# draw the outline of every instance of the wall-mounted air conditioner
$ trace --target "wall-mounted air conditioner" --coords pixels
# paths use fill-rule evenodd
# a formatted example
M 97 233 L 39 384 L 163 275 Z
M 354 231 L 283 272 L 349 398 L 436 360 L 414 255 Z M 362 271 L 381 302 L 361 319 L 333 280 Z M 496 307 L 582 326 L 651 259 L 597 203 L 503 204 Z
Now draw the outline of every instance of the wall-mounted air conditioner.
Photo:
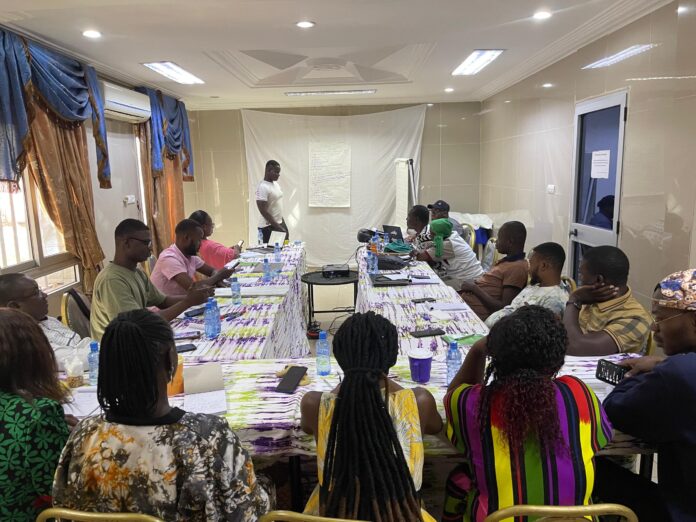
M 100 81 L 100 87 L 104 101 L 105 113 L 105 118 L 110 119 L 124 121 L 131 123 L 140 123 L 148 120 L 151 116 L 150 101 L 147 95 L 108 82 Z

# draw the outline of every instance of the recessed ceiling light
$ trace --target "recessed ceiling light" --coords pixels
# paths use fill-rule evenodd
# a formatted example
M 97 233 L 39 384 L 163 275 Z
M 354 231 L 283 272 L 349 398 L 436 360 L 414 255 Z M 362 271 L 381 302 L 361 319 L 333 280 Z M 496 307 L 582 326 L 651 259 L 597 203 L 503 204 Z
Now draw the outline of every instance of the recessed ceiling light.
M 102 37 L 102 35 L 100 31 L 89 29 L 91 30 L 87 30 L 83 31 L 82 35 L 87 38 L 93 39 L 97 39 Z
M 454 88 L 448 87 L 443 90 L 447 93 L 450 93 L 454 91 Z
M 438 124 L 437 127 L 440 128 L 445 128 L 449 125 L 445 124 Z
M 453 76 L 464 75 L 475 75 L 488 65 L 503 53 L 505 50 L 493 49 L 490 50 L 478 49 L 472 52 L 452 73 Z
M 511 100 L 505 100 L 504 103 L 509 104 L 507 103 L 511 103 Z
M 464 117 L 461 117 L 461 120 L 465 120 L 468 118 Z
M 283 93 L 287 96 L 312 96 L 345 95 L 362 95 L 373 94 L 377 92 L 376 89 L 366 89 L 362 90 L 349 90 L 305 91 L 293 91 Z
M 634 56 L 645 52 L 657 46 L 657 44 L 637 44 L 623 50 L 610 56 L 601 59 L 585 66 L 581 69 L 590 69 L 608 67 Z
M 679 6 L 677 9 L 677 14 L 684 14 L 689 11 L 689 8 L 686 6 Z
M 534 13 L 533 18 L 537 20 L 546 20 L 552 17 L 552 13 L 548 11 L 544 10 L 541 10 Z
M 555 85 L 551 83 L 545 83 L 541 85 L 543 86 L 541 87 L 546 88 L 551 88 Z
M 433 103 L 429 103 L 428 102 L 427 107 L 433 107 L 434 105 Z
M 180 84 L 203 84 L 204 81 L 172 62 L 159 62 L 143 63 L 143 65 L 156 72 Z
M 304 20 L 305 21 L 300 21 L 296 23 L 297 27 L 305 29 L 312 28 L 316 25 L 315 22 Z

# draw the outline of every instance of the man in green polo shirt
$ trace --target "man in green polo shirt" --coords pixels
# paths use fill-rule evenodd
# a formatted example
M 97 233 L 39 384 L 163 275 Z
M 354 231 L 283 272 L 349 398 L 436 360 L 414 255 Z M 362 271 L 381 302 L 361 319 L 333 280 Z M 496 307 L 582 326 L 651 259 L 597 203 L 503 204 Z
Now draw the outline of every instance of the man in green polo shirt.
M 151 253 L 152 240 L 149 228 L 139 220 L 126 219 L 117 226 L 115 232 L 116 251 L 113 262 L 103 269 L 96 278 L 92 300 L 91 317 L 91 337 L 100 341 L 106 327 L 112 319 L 122 312 L 150 307 L 158 307 L 160 316 L 170 321 L 190 307 L 204 303 L 215 292 L 211 286 L 194 285 L 185 296 L 170 297 L 162 294 L 151 282 L 145 273 L 138 269 L 138 264 L 148 259 Z

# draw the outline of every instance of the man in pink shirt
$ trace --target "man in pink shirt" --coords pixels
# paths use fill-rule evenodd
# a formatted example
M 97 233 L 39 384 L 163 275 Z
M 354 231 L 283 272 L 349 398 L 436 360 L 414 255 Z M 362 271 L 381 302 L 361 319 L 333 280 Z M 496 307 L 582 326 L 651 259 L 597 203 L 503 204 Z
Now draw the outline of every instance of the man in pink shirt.
M 186 218 L 178 224 L 175 230 L 176 242 L 161 252 L 151 276 L 151 281 L 158 290 L 166 295 L 186 295 L 189 289 L 195 286 L 214 286 L 219 282 L 233 274 L 233 269 L 223 269 L 216 271 L 196 255 L 203 237 L 203 230 L 197 222 Z M 208 277 L 201 281 L 195 282 L 194 278 L 197 271 Z
M 230 248 L 218 242 L 208 239 L 212 235 L 215 225 L 210 215 L 203 210 L 197 210 L 191 214 L 190 219 L 199 223 L 204 233 L 204 237 L 201 242 L 198 253 L 201 259 L 207 264 L 217 270 L 221 269 L 228 263 L 234 259 L 238 258 L 241 251 L 241 244 Z

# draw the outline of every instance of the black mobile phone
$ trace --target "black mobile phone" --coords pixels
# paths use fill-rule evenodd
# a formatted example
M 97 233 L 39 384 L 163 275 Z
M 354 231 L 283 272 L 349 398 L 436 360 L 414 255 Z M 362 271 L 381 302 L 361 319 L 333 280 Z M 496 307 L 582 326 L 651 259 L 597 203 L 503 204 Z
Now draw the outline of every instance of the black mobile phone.
M 433 328 L 435 329 L 430 329 L 414 331 L 410 332 L 411 336 L 418 338 L 444 335 L 445 331 L 439 328 Z
M 175 341 L 179 340 L 192 339 L 197 339 L 201 337 L 202 332 L 198 331 L 183 331 L 181 332 L 175 332 L 174 335 L 174 339 Z
M 413 279 L 430 279 L 430 276 L 426 275 L 418 274 L 412 274 L 409 276 Z
M 176 349 L 177 353 L 183 353 L 196 350 L 196 348 L 197 348 L 195 344 L 190 343 L 188 344 L 176 345 Z
M 195 317 L 201 315 L 205 312 L 205 307 L 198 307 L 200 308 L 196 308 L 188 310 L 184 313 L 185 317 L 192 318 L 190 317 Z
M 299 366 L 292 366 L 287 372 L 278 385 L 276 389 L 276 392 L 291 394 L 295 391 L 299 383 L 306 373 L 307 371 L 307 367 Z
M 605 359 L 600 359 L 598 362 L 596 372 L 596 378 L 602 381 L 612 385 L 618 384 L 629 370 L 629 368 L 624 366 L 619 365 Z
M 426 297 L 422 298 L 418 298 L 412 299 L 412 302 L 416 304 L 430 302 L 435 302 L 436 300 L 435 298 L 429 297 Z

